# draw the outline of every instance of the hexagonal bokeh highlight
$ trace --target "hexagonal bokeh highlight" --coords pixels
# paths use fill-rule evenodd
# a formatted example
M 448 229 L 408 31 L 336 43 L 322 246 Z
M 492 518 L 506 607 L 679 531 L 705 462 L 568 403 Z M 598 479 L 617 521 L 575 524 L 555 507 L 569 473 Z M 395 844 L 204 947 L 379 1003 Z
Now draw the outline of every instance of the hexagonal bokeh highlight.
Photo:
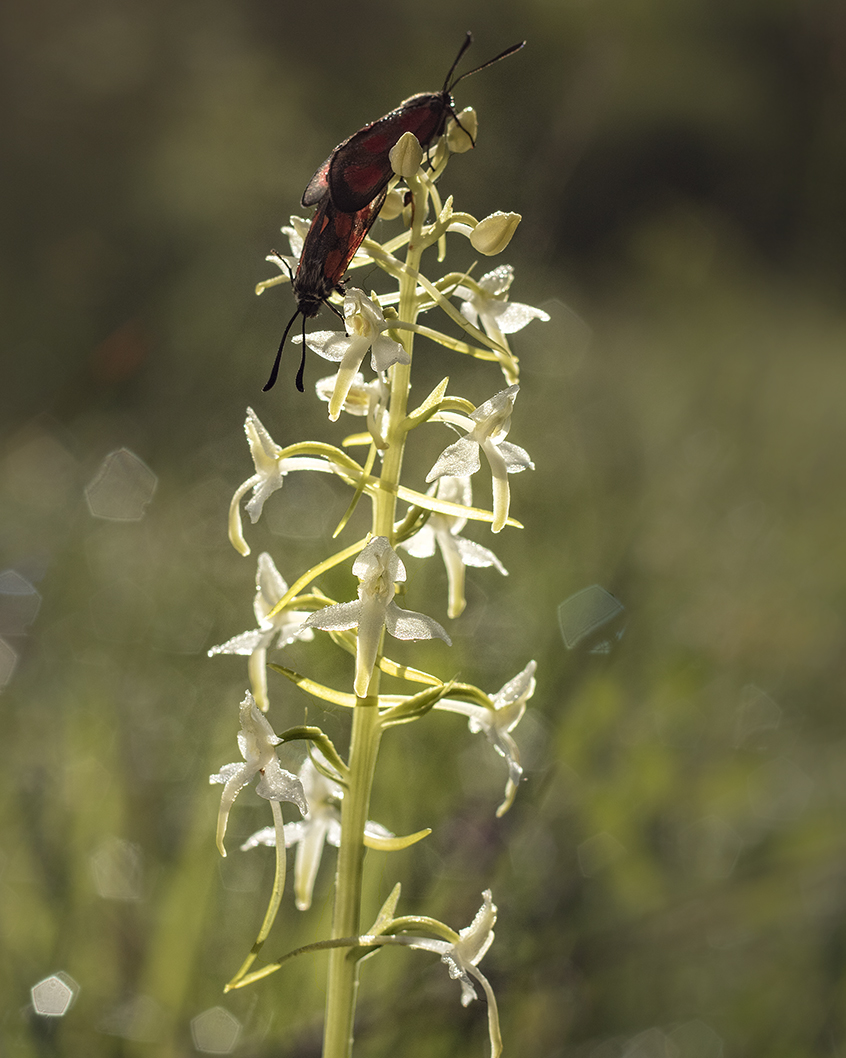
M 559 628 L 567 650 L 579 649 L 596 654 L 608 654 L 624 633 L 625 607 L 614 596 L 596 583 L 572 595 L 561 603 L 558 608 Z
M 142 519 L 157 487 L 157 476 L 141 459 L 128 449 L 122 448 L 109 454 L 103 461 L 97 474 L 84 490 L 90 513 L 95 517 L 115 521 L 138 521 Z
M 241 1024 L 229 1011 L 222 1007 L 218 1006 L 205 1010 L 191 1021 L 191 1031 L 196 1050 L 207 1054 L 227 1054 L 232 1052 L 240 1036 Z
M 678 1050 L 680 1058 L 722 1058 L 724 1048 L 722 1039 L 710 1026 L 698 1019 L 694 1019 L 678 1026 L 669 1033 L 669 1038 Z
M 75 980 L 62 970 L 40 981 L 30 989 L 33 1008 L 36 1014 L 46 1017 L 59 1017 L 64 1015 L 72 1005 L 79 991 L 80 986 Z
M 29 581 L 13 568 L 0 572 L 0 634 L 9 635 L 26 634 L 29 627 L 35 620 L 41 604 L 41 595 Z
M 0 690 L 2 690 L 10 681 L 17 663 L 18 654 L 5 640 L 0 639 Z
M 622 1053 L 622 1058 L 680 1058 L 677 1049 L 672 1045 L 663 1031 L 655 1026 L 638 1034 L 627 1041 Z

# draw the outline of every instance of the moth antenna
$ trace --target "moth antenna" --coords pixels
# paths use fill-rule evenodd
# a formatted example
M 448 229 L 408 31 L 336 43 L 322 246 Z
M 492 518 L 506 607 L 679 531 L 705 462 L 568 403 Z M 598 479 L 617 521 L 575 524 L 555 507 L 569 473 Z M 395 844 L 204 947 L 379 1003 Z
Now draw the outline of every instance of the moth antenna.
M 306 354 L 306 340 L 305 342 L 306 333 L 305 329 L 306 325 L 306 319 L 303 315 L 302 326 L 302 354 L 300 363 L 296 378 L 296 387 L 300 393 L 304 393 L 304 373 Z
M 508 48 L 483 64 L 461 75 L 445 88 L 445 91 L 451 93 L 454 88 L 461 80 L 486 68 L 520 50 L 525 46 L 526 41 L 524 40 Z M 466 40 L 465 44 L 459 54 L 459 59 L 468 45 Z M 451 75 L 454 70 L 458 60 L 455 61 L 449 75 Z
M 293 324 L 300 312 L 299 307 L 287 324 L 282 337 L 276 356 L 270 375 L 267 382 L 263 387 L 263 392 L 269 391 L 274 385 L 277 379 L 283 348 L 289 332 Z M 303 325 L 305 325 L 305 319 L 303 319 Z
M 461 124 L 458 114 L 450 107 L 449 110 L 453 119 L 458 127 L 461 128 L 470 141 L 474 149 L 476 145 L 475 139 L 471 133 Z
M 447 92 L 451 91 L 450 80 L 458 64 L 466 51 L 473 42 L 472 32 L 468 31 L 464 41 L 444 81 L 443 92 Z
M 283 264 L 288 273 L 292 284 L 294 280 L 294 274 L 288 261 L 277 251 L 273 248 L 269 256 L 276 259 L 276 261 Z

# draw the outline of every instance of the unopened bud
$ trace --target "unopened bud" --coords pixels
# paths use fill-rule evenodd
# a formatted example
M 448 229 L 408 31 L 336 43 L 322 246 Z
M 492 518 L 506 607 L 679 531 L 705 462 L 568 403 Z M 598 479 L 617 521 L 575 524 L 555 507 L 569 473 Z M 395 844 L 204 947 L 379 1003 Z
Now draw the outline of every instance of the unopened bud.
M 400 138 L 388 154 L 394 173 L 398 176 L 406 180 L 414 178 L 422 163 L 423 157 L 423 151 L 416 137 L 411 132 L 406 132 Z
M 478 118 L 474 108 L 468 107 L 455 117 L 450 120 L 447 127 L 446 137 L 448 146 L 452 153 L 463 153 L 473 148 L 476 141 L 478 126 Z
M 477 251 L 487 256 L 492 256 L 498 254 L 508 246 L 518 225 L 522 218 L 520 214 L 496 212 L 481 220 L 470 235 L 470 242 Z

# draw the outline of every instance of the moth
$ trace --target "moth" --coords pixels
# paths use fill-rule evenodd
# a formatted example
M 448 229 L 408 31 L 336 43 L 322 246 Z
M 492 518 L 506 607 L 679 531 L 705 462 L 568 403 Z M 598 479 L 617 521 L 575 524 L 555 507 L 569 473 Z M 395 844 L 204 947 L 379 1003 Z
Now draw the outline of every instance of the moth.
M 343 277 L 353 256 L 372 226 L 385 200 L 388 183 L 394 174 L 389 157 L 391 149 L 405 132 L 412 132 L 425 150 L 443 133 L 448 115 L 456 116 L 451 92 L 460 81 L 521 49 L 526 41 L 516 44 L 479 66 L 453 79 L 456 68 L 473 39 L 468 32 L 439 92 L 416 94 L 403 101 L 399 107 L 361 129 L 335 148 L 314 174 L 302 197 L 302 206 L 317 208 L 305 240 L 297 269 L 291 280 L 297 308 L 285 328 L 269 378 L 262 390 L 269 391 L 276 382 L 285 341 L 297 317 L 303 319 L 303 351 L 296 379 L 297 389 L 302 393 L 305 362 L 305 321 L 315 317 L 324 303 L 342 318 L 341 314 L 328 300 L 332 293 L 344 294 Z
M 302 197 L 302 205 L 307 207 L 317 205 L 328 191 L 335 207 L 345 212 L 355 212 L 362 209 L 379 195 L 394 175 L 389 158 L 390 151 L 405 132 L 412 132 L 425 150 L 442 135 L 448 115 L 456 116 L 452 91 L 461 80 L 486 68 L 521 49 L 526 41 L 515 44 L 481 65 L 452 80 L 454 72 L 473 39 L 468 32 L 439 92 L 415 94 L 402 102 L 397 108 L 361 129 L 337 146 L 313 176 Z

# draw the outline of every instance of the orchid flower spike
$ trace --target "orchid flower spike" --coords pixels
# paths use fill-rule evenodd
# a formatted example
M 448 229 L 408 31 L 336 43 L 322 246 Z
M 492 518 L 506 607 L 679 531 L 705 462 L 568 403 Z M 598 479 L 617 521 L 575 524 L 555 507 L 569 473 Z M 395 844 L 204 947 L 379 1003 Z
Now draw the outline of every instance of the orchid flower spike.
M 296 905 L 299 910 L 307 910 L 311 905 L 314 886 L 325 843 L 339 848 L 341 839 L 341 823 L 340 806 L 343 796 L 343 787 L 320 772 L 310 756 L 303 764 L 298 774 L 308 803 L 308 810 L 302 820 L 285 824 L 284 831 L 285 846 L 289 848 L 296 846 L 294 874 L 294 889 Z M 269 825 L 253 834 L 240 848 L 245 851 L 261 845 L 276 846 L 276 828 Z M 367 820 L 364 831 L 366 837 L 391 838 L 392 833 L 377 823 Z M 315 750 L 314 755 L 320 763 L 328 768 L 325 759 Z
M 469 476 L 480 468 L 480 449 L 484 453 L 492 471 L 493 493 L 493 513 L 492 532 L 499 532 L 507 521 L 510 503 L 510 493 L 507 475 L 535 467 L 525 449 L 504 440 L 510 427 L 512 411 L 520 386 L 512 385 L 481 405 L 468 417 L 473 425 L 469 433 L 445 449 L 427 476 L 428 483 L 444 476 Z
M 338 419 L 356 375 L 367 352 L 371 351 L 371 365 L 376 372 L 383 373 L 394 363 L 410 364 L 410 357 L 402 345 L 384 333 L 394 324 L 386 320 L 377 302 L 367 297 L 360 289 L 352 289 L 346 292 L 344 300 L 344 315 L 347 333 L 328 331 L 314 332 L 306 337 L 307 346 L 326 359 L 340 363 L 334 391 L 329 404 L 329 417 L 333 422 Z
M 256 629 L 244 632 L 209 650 L 207 655 L 226 654 L 249 655 L 248 667 L 252 692 L 262 712 L 268 711 L 268 699 L 266 665 L 267 652 L 275 642 L 276 648 L 281 648 L 297 640 L 312 640 L 313 632 L 302 625 L 308 615 L 306 611 L 282 610 L 270 619 L 270 613 L 289 588 L 267 552 L 259 554 L 256 581 L 256 591 L 253 607 L 258 625 Z
M 332 605 L 312 613 L 304 624 L 308 627 L 331 631 L 348 630 L 357 627 L 358 631 L 354 690 L 359 698 L 366 697 L 384 627 L 392 637 L 403 640 L 418 640 L 439 637 L 451 645 L 451 640 L 440 624 L 425 615 L 400 608 L 394 600 L 396 584 L 407 579 L 405 567 L 385 537 L 374 537 L 358 556 L 353 566 L 353 573 L 360 581 L 357 601 Z
M 520 674 L 506 684 L 489 699 L 490 707 L 478 703 L 447 698 L 441 699 L 434 708 L 461 714 L 468 718 L 468 725 L 472 733 L 483 733 L 496 751 L 505 759 L 508 765 L 508 775 L 504 799 L 497 809 L 497 817 L 504 815 L 512 805 L 523 771 L 518 749 L 511 733 L 524 715 L 527 702 L 534 692 L 536 683 L 535 678 L 536 663 L 533 659 Z
M 256 774 L 261 776 L 256 789 L 259 796 L 271 801 L 292 801 L 305 816 L 308 808 L 302 784 L 298 778 L 281 767 L 274 748 L 282 741 L 273 731 L 268 721 L 259 710 L 249 690 L 240 706 L 241 729 L 238 735 L 238 744 L 244 761 L 227 764 L 209 779 L 210 783 L 224 784 L 218 818 L 216 840 L 221 856 L 226 856 L 224 841 L 230 810 L 239 792 Z
M 400 544 L 411 556 L 422 558 L 434 556 L 436 547 L 441 551 L 448 578 L 448 616 L 452 619 L 457 618 L 464 611 L 466 604 L 464 591 L 465 577 L 465 567 L 494 567 L 503 575 L 508 575 L 508 571 L 494 553 L 476 542 L 463 538 L 460 534 L 466 523 L 467 518 L 433 512 L 426 523 L 411 537 Z M 429 495 L 436 494 L 438 498 L 469 507 L 472 502 L 472 488 L 470 478 L 444 475 L 430 488 Z

